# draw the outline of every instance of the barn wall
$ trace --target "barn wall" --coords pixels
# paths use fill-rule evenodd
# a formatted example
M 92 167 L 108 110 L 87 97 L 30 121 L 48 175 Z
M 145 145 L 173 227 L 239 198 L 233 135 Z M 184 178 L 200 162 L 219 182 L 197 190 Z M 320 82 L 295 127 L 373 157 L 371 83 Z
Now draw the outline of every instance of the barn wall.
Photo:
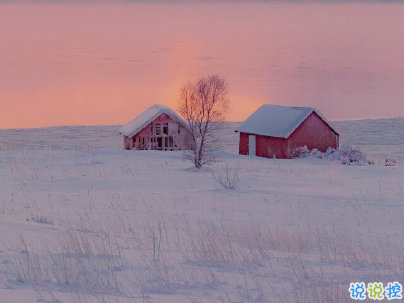
M 287 156 L 287 143 L 286 139 L 264 136 L 257 135 L 256 138 L 256 142 L 257 156 L 273 158 L 273 157 L 280 158 L 286 158 Z
M 244 155 L 248 155 L 248 150 L 249 152 L 248 145 L 248 134 L 246 133 L 240 132 L 239 147 L 239 154 Z
M 299 147 L 306 146 L 310 150 L 315 148 L 320 151 L 325 152 L 329 147 L 338 148 L 339 142 L 339 136 L 329 127 L 327 123 L 322 120 L 317 114 L 313 112 L 292 134 L 288 139 L 288 153 L 290 157 L 295 149 Z
M 162 114 L 139 132 L 130 138 L 125 137 L 125 141 L 124 143 L 125 149 L 157 149 L 158 145 L 157 141 L 152 141 L 152 138 L 156 138 L 155 133 L 156 129 L 155 124 L 160 124 L 160 137 L 165 137 L 162 140 L 162 149 L 176 150 L 177 149 L 185 149 L 186 147 L 187 135 L 185 129 L 181 126 L 173 119 L 169 116 L 165 114 Z M 168 135 L 163 135 L 163 123 L 168 123 Z M 170 135 L 173 139 L 173 145 L 177 145 L 170 148 L 169 140 Z M 152 135 L 151 129 L 152 124 L 154 128 Z M 167 139 L 168 145 L 166 149 L 165 142 Z M 178 127 L 180 127 L 180 133 L 178 133 Z
M 283 158 L 287 157 L 287 143 L 286 139 L 269 137 L 267 136 L 256 135 L 256 155 L 262 157 L 272 157 Z M 241 132 L 240 135 L 239 150 L 239 154 L 245 155 L 249 155 L 249 143 L 248 136 L 251 134 Z

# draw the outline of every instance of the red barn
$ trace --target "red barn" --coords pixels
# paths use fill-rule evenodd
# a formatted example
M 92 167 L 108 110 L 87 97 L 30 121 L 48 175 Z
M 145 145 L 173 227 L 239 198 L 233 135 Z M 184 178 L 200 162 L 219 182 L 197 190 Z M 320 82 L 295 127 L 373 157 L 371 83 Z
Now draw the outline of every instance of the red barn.
M 319 112 L 313 108 L 299 107 L 291 107 L 265 104 L 252 114 L 235 132 L 240 132 L 239 150 L 239 154 L 265 157 L 288 158 L 292 158 L 297 148 L 306 146 L 310 150 L 315 149 L 324 152 L 330 147 L 334 148 L 338 148 L 339 144 L 339 135 L 335 130 Z
M 124 148 L 128 150 L 136 149 L 139 150 L 176 150 L 185 149 L 187 140 L 186 122 L 172 110 L 166 106 L 157 104 L 151 107 L 121 128 L 119 133 L 123 135 L 124 141 Z

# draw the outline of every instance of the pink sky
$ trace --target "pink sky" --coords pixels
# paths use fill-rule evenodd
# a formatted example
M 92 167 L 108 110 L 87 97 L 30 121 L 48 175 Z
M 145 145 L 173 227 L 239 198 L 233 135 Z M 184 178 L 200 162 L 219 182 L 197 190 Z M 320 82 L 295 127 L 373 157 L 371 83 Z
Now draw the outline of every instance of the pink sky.
M 178 90 L 182 83 L 210 73 L 219 73 L 229 81 L 232 106 L 228 120 L 242 121 L 262 103 L 316 107 L 331 120 L 404 116 L 404 4 L 265 4 L 261 3 L 215 4 L 77 4 L 0 5 L 0 128 L 38 127 L 56 125 L 124 124 L 154 103 L 161 103 L 176 108 Z

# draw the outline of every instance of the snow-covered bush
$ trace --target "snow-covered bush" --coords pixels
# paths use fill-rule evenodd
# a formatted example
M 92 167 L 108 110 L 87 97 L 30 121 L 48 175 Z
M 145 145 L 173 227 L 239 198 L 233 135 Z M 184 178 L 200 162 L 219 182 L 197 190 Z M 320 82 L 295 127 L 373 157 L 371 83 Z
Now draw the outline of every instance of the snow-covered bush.
M 314 150 L 310 151 L 310 156 L 321 159 L 323 159 L 325 155 L 326 154 L 322 152 L 317 149 L 312 149 Z
M 397 160 L 393 157 L 387 157 L 385 160 L 385 161 L 384 165 L 387 166 L 396 166 L 397 162 Z
M 303 146 L 295 149 L 292 153 L 292 157 L 295 158 L 307 158 L 310 154 L 310 150 L 306 147 L 308 146 Z
M 368 162 L 366 158 L 366 154 L 357 148 L 355 148 L 349 145 L 345 145 L 343 146 L 337 150 L 339 158 L 342 164 L 349 165 L 360 165 L 367 164 Z
M 292 157 L 295 158 L 305 158 L 312 157 L 322 159 L 325 157 L 325 153 L 321 152 L 317 149 L 309 150 L 306 145 L 302 147 L 299 147 L 295 149 L 292 153 Z
M 239 179 L 240 181 L 239 172 L 239 168 L 237 167 L 232 167 L 227 163 L 225 163 L 225 164 L 214 169 L 212 171 L 213 178 L 220 184 L 223 188 L 233 190 L 238 188 L 239 186 Z
M 53 224 L 52 220 L 48 219 L 46 216 L 30 214 L 32 215 L 28 217 L 26 217 L 26 221 L 28 222 L 32 222 L 42 224 L 46 224 L 53 225 Z
M 357 165 L 374 164 L 366 159 L 366 154 L 359 149 L 349 145 L 345 145 L 337 149 L 329 147 L 326 152 L 321 152 L 316 149 L 310 150 L 305 146 L 297 148 L 292 154 L 295 158 L 306 158 L 311 157 L 321 159 L 340 161 L 343 165 Z
M 339 154 L 337 149 L 330 147 L 326 150 L 326 151 L 323 156 L 324 159 L 331 160 L 339 160 Z

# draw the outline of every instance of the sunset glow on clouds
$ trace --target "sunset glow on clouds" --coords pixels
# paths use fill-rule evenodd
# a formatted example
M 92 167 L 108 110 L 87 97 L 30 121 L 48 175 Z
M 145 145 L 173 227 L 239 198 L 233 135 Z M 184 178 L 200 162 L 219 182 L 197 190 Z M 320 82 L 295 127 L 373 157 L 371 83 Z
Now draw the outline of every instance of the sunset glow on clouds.
M 75 4 L 0 5 L 0 128 L 37 127 L 55 125 L 123 124 L 154 103 L 164 103 L 176 109 L 178 89 L 183 83 L 211 73 L 218 73 L 229 81 L 232 106 L 228 120 L 242 121 L 262 103 L 316 107 L 331 119 L 347 119 L 404 116 L 404 8 L 402 4 L 285 4 L 276 3 L 166 4 Z

